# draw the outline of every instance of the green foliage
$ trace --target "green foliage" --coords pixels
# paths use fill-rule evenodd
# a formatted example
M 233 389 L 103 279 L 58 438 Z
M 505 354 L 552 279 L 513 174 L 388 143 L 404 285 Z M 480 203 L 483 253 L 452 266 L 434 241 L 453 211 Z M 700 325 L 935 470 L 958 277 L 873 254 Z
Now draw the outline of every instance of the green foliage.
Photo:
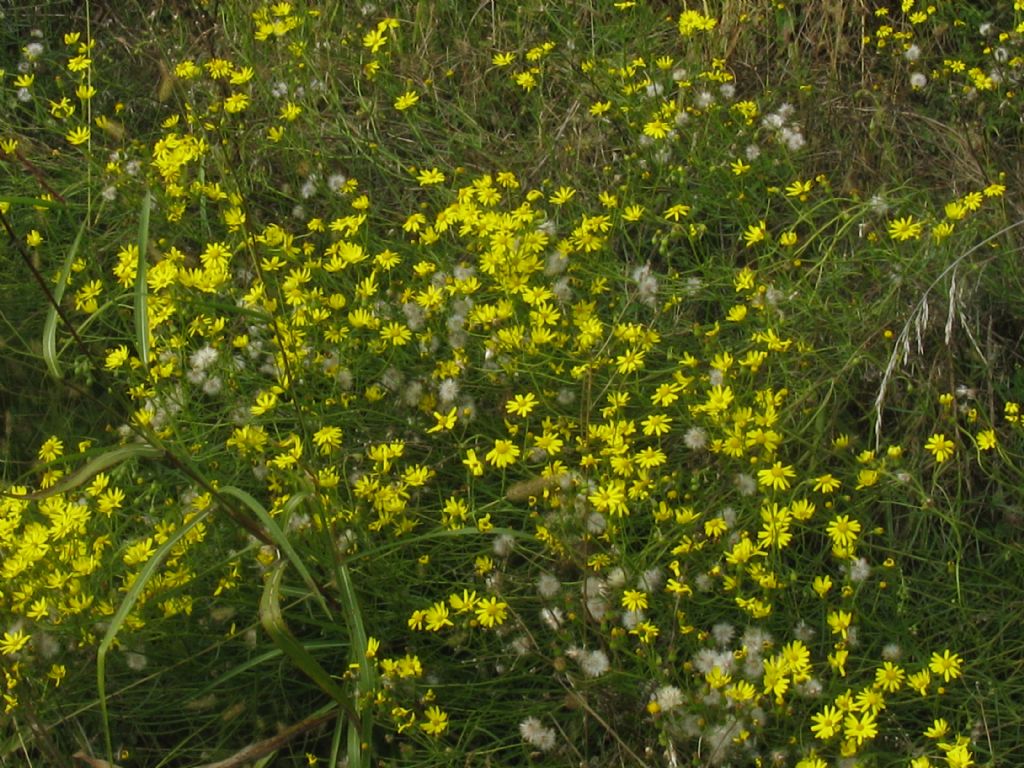
M 1019 169 L 1005 149 L 1017 142 L 1022 8 L 905 3 L 875 11 L 842 3 L 777 4 L 746 0 L 669 13 L 658 3 L 477 4 L 405 2 L 388 9 L 348 4 L 165 4 L 54 17 L 37 35 L 18 17 L 6 29 L 0 84 L 5 276 L 2 306 L 11 361 L 79 398 L 29 422 L 15 407 L 41 397 L 22 376 L 8 394 L 9 421 L 37 434 L 8 447 L 0 515 L 0 658 L 4 671 L 0 758 L 70 766 L 73 754 L 121 765 L 621 765 L 956 766 L 1013 764 L 1024 707 L 1019 686 L 1022 428 Z M 49 281 L 55 305 L 24 287 L 33 270 Z

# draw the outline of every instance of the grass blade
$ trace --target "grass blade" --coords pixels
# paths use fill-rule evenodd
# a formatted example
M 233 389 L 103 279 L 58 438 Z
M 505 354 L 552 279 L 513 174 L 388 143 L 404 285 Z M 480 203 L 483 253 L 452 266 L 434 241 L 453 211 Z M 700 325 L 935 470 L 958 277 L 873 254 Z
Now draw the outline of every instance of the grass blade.
M 284 563 L 280 563 L 267 575 L 260 603 L 259 614 L 261 623 L 275 644 L 294 664 L 335 701 L 348 718 L 354 721 L 355 716 L 346 694 L 334 681 L 327 672 L 291 633 L 284 621 L 280 605 L 281 580 L 284 572 Z
M 45 320 L 43 338 L 43 356 L 52 378 L 59 380 L 63 377 L 58 360 L 56 348 L 56 332 L 58 321 L 58 307 L 61 300 L 87 224 L 87 218 L 83 218 L 73 243 L 66 257 L 56 286 L 53 293 L 54 302 L 49 306 Z
M 105 667 L 106 655 L 123 623 L 136 603 L 146 584 L 175 545 L 193 528 L 208 517 L 213 507 L 209 507 L 180 528 L 161 545 L 141 570 L 117 610 L 111 618 L 97 652 L 97 687 L 107 760 L 112 763 L 113 757 L 112 741 L 106 701 L 105 676 Z
M 234 486 L 226 486 L 218 490 L 223 494 L 236 498 L 252 510 L 269 534 L 275 545 L 279 547 L 298 572 L 304 582 L 320 605 L 328 619 L 332 618 L 330 611 L 319 588 L 300 557 L 275 519 L 269 515 L 263 505 L 248 493 Z M 303 491 L 296 494 L 289 501 L 289 505 L 300 503 L 309 495 Z
M 0 195 L 0 203 L 6 203 L 14 205 L 27 205 L 46 208 L 52 207 L 56 201 L 13 195 Z
M 0 492 L 0 496 L 28 499 L 42 499 L 73 490 L 83 485 L 94 476 L 99 473 L 116 466 L 132 458 L 156 458 L 164 455 L 162 451 L 147 444 L 136 443 L 111 449 L 96 457 L 79 469 L 50 488 L 26 494 L 12 494 Z
M 374 689 L 376 682 L 376 670 L 372 662 L 366 655 L 368 640 L 350 572 L 345 564 L 341 564 L 338 569 L 339 583 L 346 622 L 351 634 L 355 660 L 359 668 L 359 682 L 356 693 L 356 702 L 360 701 Z M 360 720 L 350 720 L 348 738 L 348 756 L 350 765 L 360 765 L 359 756 L 362 752 L 361 744 L 371 743 L 373 721 L 368 710 L 364 709 Z
M 148 286 L 146 278 L 148 263 L 147 259 L 149 235 L 150 215 L 152 204 L 152 193 L 147 189 L 143 196 L 138 237 L 138 256 L 135 282 L 134 305 L 134 312 L 135 330 L 139 357 L 144 367 L 148 370 L 149 360 Z

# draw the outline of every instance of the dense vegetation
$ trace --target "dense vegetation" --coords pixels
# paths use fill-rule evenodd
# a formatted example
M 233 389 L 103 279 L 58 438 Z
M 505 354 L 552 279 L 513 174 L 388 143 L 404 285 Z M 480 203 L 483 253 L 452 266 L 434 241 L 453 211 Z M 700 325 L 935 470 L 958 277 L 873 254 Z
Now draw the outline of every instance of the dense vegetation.
M 6 765 L 691 766 L 992 766 L 1024 763 L 1022 480 L 1022 99 L 1024 2 L 712 2 L 326 3 L 159 2 L 152 3 L 24 2 L 0 11 L 0 171 L 3 469 L 0 503 L 0 762 Z

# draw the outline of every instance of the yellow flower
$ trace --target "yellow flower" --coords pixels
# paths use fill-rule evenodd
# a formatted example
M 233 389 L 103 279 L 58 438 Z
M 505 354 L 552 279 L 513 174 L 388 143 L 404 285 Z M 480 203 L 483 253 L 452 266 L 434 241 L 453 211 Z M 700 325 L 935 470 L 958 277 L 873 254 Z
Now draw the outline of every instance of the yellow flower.
M 890 693 L 898 691 L 902 687 L 905 675 L 902 669 L 891 662 L 886 661 L 881 668 L 877 669 L 875 675 L 875 685 Z
M 856 489 L 859 490 L 877 485 L 880 475 L 878 470 L 870 469 L 863 469 L 858 472 L 857 479 Z
M 379 25 L 376 29 L 372 30 L 364 36 L 362 42 L 363 46 L 369 49 L 371 53 L 376 53 L 379 49 L 385 45 L 387 41 L 387 37 L 385 33 L 386 27 Z
M 812 588 L 822 599 L 828 593 L 833 585 L 831 577 L 827 575 L 823 576 L 819 576 L 814 579 L 812 584 Z
M 59 102 L 50 101 L 50 111 L 53 116 L 59 119 L 65 119 L 71 116 L 74 112 L 75 108 L 67 97 L 63 97 Z
M 457 408 L 453 406 L 445 416 L 434 410 L 433 415 L 436 421 L 434 426 L 426 430 L 428 434 L 452 429 L 455 425 Z
M 933 725 L 924 731 L 925 738 L 936 739 L 944 738 L 947 734 L 949 730 L 948 722 L 942 718 L 933 720 Z
M 648 608 L 648 597 L 644 591 L 630 589 L 625 591 L 621 599 L 622 607 L 630 611 L 639 611 Z
M 836 706 L 826 705 L 821 712 L 814 714 L 812 718 L 814 725 L 811 726 L 811 730 L 815 737 L 822 740 L 827 740 L 839 733 L 843 717 L 843 714 Z
M 690 207 L 682 204 L 676 204 L 667 209 L 663 214 L 666 219 L 670 219 L 677 222 L 681 217 L 686 217 L 690 211 Z
M 630 630 L 630 634 L 638 636 L 641 642 L 645 644 L 649 644 L 657 637 L 660 632 L 659 628 L 655 625 L 648 621 L 643 621 Z M 727 675 L 720 679 L 720 685 L 728 684 L 730 677 Z M 712 671 L 717 671 L 717 667 Z
M 70 72 L 78 72 L 87 69 L 91 64 L 91 60 L 83 54 L 71 58 L 68 62 L 67 66 Z
M 47 674 L 48 678 L 54 681 L 54 687 L 59 687 L 67 672 L 66 666 L 62 664 L 53 664 Z
M 412 331 L 406 326 L 397 322 L 390 322 L 380 330 L 380 337 L 393 346 L 403 346 L 409 342 L 412 337 Z
M 931 680 L 930 672 L 926 669 L 924 669 L 912 674 L 907 679 L 908 686 L 915 690 L 922 696 L 927 695 L 927 690 Z
M 65 135 L 66 140 L 73 145 L 80 145 L 88 141 L 90 137 L 90 129 L 86 126 L 80 126 L 73 129 Z
M 845 677 L 846 675 L 845 665 L 849 652 L 846 648 L 837 648 L 833 654 L 830 654 L 826 657 L 831 668 L 835 669 L 841 676 Z
M 950 746 L 946 752 L 945 757 L 947 764 L 950 768 L 969 768 L 975 765 L 972 753 L 969 751 L 965 737 L 962 741 L 958 740 L 958 743 Z
M 549 198 L 549 202 L 555 205 L 561 206 L 570 200 L 575 195 L 576 190 L 570 187 L 562 186 Z
M 952 222 L 944 221 L 934 225 L 931 231 L 932 237 L 935 242 L 940 242 L 950 235 L 954 230 L 954 226 Z
M 651 138 L 658 139 L 666 137 L 669 133 L 670 129 L 668 124 L 663 120 L 657 118 L 646 123 L 643 128 L 643 134 Z
M 520 449 L 509 440 L 503 439 L 496 439 L 493 448 L 486 454 L 485 458 L 489 463 L 498 468 L 502 469 L 514 463 L 515 459 L 520 455 Z
M 423 619 L 426 625 L 426 630 L 431 631 L 438 632 L 445 627 L 454 626 L 449 617 L 449 611 L 447 606 L 443 601 L 439 601 L 426 610 Z
M 493 597 L 483 599 L 476 603 L 474 610 L 477 619 L 481 626 L 488 628 L 504 623 L 507 616 L 507 604 Z
M 480 476 L 484 473 L 484 468 L 483 464 L 477 456 L 474 449 L 468 449 L 466 455 L 462 463 L 467 467 L 473 476 Z
M 506 403 L 506 411 L 510 414 L 524 417 L 528 416 L 538 403 L 533 393 L 528 393 L 525 395 L 517 395 Z
M 746 247 L 750 247 L 763 241 L 766 239 L 766 224 L 764 220 L 760 220 L 758 224 L 748 226 L 744 233 L 743 237 Z
M 634 222 L 640 219 L 644 212 L 644 207 L 640 205 L 630 205 L 624 209 L 622 217 L 624 221 Z
M 249 98 L 246 94 L 240 93 L 234 93 L 225 99 L 224 104 L 224 108 L 227 113 L 235 114 L 243 111 L 249 106 Z
M 987 451 L 993 449 L 997 444 L 997 439 L 994 430 L 989 429 L 978 433 L 977 438 L 977 445 L 980 451 Z
M 614 480 L 600 487 L 588 496 L 588 500 L 599 512 L 606 513 L 616 516 L 624 516 L 628 514 L 629 510 L 626 500 L 625 484 L 620 480 Z
M 230 76 L 229 82 L 233 85 L 241 85 L 249 81 L 254 76 L 254 70 L 250 67 L 246 66 L 236 70 L 234 70 Z
M 960 201 L 964 208 L 972 212 L 977 210 L 981 207 L 983 195 L 979 192 L 970 192 L 963 197 Z
M 929 437 L 925 445 L 926 450 L 932 453 L 937 463 L 942 463 L 948 460 L 955 452 L 955 444 L 942 433 L 937 433 Z
M 517 84 L 525 90 L 529 92 L 536 86 L 536 79 L 531 71 L 525 71 L 515 75 L 514 79 Z
M 968 212 L 967 207 L 958 201 L 953 201 L 944 205 L 944 211 L 947 218 L 955 221 L 964 219 Z
M 813 181 L 811 180 L 804 181 L 796 180 L 784 189 L 786 196 L 799 198 L 803 201 L 807 199 L 807 195 L 813 186 Z
M 832 634 L 839 634 L 845 641 L 852 621 L 852 614 L 842 610 L 830 612 L 827 616 L 827 623 L 829 624 Z
M 340 447 L 343 433 L 340 427 L 334 426 L 325 426 L 315 432 L 313 436 L 313 441 L 322 455 L 328 455 L 331 451 Z
M 937 675 L 942 676 L 945 682 L 958 678 L 962 675 L 961 665 L 962 661 L 958 654 L 952 653 L 947 648 L 942 654 L 936 653 L 932 654 L 929 665 L 930 670 Z
M 184 80 L 194 79 L 201 74 L 201 69 L 191 60 L 185 60 L 175 65 L 174 72 L 175 77 Z
M 618 355 L 615 360 L 618 372 L 625 374 L 631 373 L 643 367 L 645 353 L 641 350 L 631 348 L 621 355 Z
M 126 345 L 122 345 L 109 351 L 106 357 L 105 366 L 106 370 L 114 370 L 120 367 L 127 361 L 129 353 Z
M 643 469 L 651 469 L 664 464 L 667 460 L 667 456 L 663 451 L 651 447 L 647 447 L 638 453 L 636 457 L 637 462 Z
M 898 241 L 903 241 L 912 239 L 916 239 L 920 236 L 923 226 L 922 222 L 915 221 L 912 216 L 907 216 L 902 218 L 897 219 L 889 224 L 888 228 L 888 232 L 891 238 Z
M 154 551 L 155 545 L 154 541 L 152 537 L 146 537 L 127 548 L 122 557 L 123 562 L 129 566 L 138 565 L 149 560 Z
M 643 433 L 647 436 L 659 436 L 669 433 L 673 418 L 663 414 L 652 414 L 642 421 Z
M 469 612 L 474 610 L 479 601 L 476 592 L 464 589 L 461 595 L 453 594 L 449 596 L 449 604 L 459 613 Z
M 858 745 L 867 740 L 874 738 L 877 734 L 877 725 L 875 721 L 876 715 L 871 712 L 865 712 L 859 719 L 853 714 L 848 714 L 845 718 L 843 723 L 844 733 L 847 739 L 855 740 Z
M 443 172 L 442 172 L 436 168 L 432 168 L 428 170 L 421 170 L 417 176 L 417 180 L 420 186 L 427 186 L 442 183 L 444 182 L 446 178 Z
M 394 108 L 399 111 L 407 110 L 417 103 L 419 99 L 419 95 L 414 91 L 410 90 L 399 96 L 394 102 Z
M 851 520 L 848 515 L 844 514 L 836 517 L 829 523 L 826 530 L 836 547 L 844 548 L 851 547 L 856 541 L 862 525 L 856 520 Z
M 748 164 L 744 163 L 742 159 L 738 159 L 730 163 L 730 168 L 733 174 L 738 176 L 743 174 L 750 170 L 751 166 Z
M 686 36 L 690 36 L 699 31 L 709 31 L 715 28 L 717 24 L 717 19 L 704 15 L 697 11 L 691 10 L 686 10 L 681 13 L 678 21 L 678 28 L 681 35 Z
M 866 687 L 857 694 L 854 707 L 855 711 L 866 712 L 870 712 L 875 715 L 885 708 L 885 700 L 883 694 L 875 688 L 871 687 Z
M 772 467 L 758 471 L 758 482 L 762 487 L 771 488 L 777 490 L 787 490 L 790 486 L 789 479 L 795 477 L 796 474 L 792 467 L 784 465 L 780 462 L 775 462 Z
M 440 736 L 447 730 L 448 724 L 448 715 L 436 706 L 431 706 L 425 711 L 426 721 L 420 724 L 420 728 L 426 733 L 435 736 Z
M 43 242 L 43 236 L 37 230 L 33 229 L 28 234 L 26 237 L 26 244 L 30 247 L 35 247 L 39 245 Z

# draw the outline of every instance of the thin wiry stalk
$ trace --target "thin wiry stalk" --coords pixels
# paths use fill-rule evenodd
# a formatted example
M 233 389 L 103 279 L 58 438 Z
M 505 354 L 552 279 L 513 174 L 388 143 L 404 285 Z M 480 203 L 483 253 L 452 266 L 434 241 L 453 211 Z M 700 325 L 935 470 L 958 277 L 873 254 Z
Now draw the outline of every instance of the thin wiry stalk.
M 929 319 L 929 298 L 933 291 L 948 275 L 952 275 L 949 299 L 950 306 L 945 327 L 945 343 L 950 344 L 955 307 L 959 294 L 956 287 L 956 271 L 963 261 L 983 247 L 1018 227 L 1024 225 L 1024 218 L 1001 229 L 977 243 L 944 268 L 922 293 L 909 315 L 896 339 L 884 372 L 874 404 L 875 414 L 874 434 L 876 451 L 880 445 L 883 428 L 883 410 L 891 378 L 901 360 L 904 365 L 908 362 L 910 355 L 910 339 L 912 327 L 915 332 L 918 354 L 923 356 L 924 350 L 923 335 Z M 977 343 L 971 338 L 976 348 Z

